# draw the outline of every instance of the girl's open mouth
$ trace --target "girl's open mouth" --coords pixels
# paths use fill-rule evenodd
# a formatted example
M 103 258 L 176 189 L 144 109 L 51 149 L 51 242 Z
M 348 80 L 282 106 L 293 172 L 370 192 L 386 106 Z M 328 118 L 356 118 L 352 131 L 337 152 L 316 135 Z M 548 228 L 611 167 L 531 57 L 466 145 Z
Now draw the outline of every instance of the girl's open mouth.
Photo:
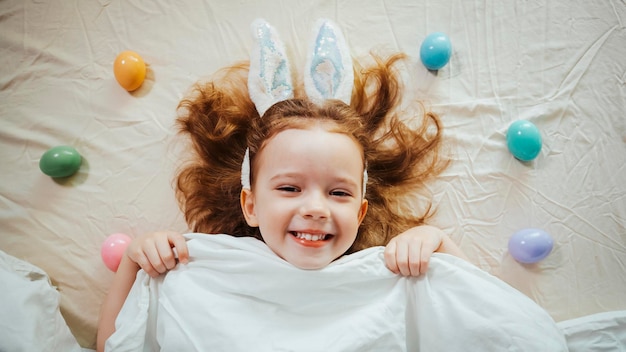
M 298 232 L 293 231 L 289 233 L 296 239 L 294 240 L 304 246 L 311 247 L 320 247 L 324 245 L 329 239 L 333 237 L 333 235 L 327 234 L 312 234 L 310 233 Z

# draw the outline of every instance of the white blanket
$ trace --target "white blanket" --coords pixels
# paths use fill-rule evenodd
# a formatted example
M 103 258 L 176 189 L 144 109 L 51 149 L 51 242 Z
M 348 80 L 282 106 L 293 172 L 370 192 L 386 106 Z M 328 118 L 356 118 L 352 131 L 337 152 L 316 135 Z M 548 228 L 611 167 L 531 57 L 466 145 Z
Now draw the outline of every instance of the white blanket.
M 308 271 L 298 269 L 278 257 L 260 241 L 250 238 L 237 238 L 226 235 L 191 234 L 187 236 L 191 261 L 153 280 L 141 270 L 116 322 L 116 331 L 106 342 L 107 351 L 307 351 L 567 351 L 565 339 L 550 316 L 530 299 L 498 279 L 462 260 L 445 254 L 433 254 L 428 273 L 420 278 L 408 278 L 395 275 L 385 268 L 382 247 L 372 248 L 341 258 L 322 270 Z

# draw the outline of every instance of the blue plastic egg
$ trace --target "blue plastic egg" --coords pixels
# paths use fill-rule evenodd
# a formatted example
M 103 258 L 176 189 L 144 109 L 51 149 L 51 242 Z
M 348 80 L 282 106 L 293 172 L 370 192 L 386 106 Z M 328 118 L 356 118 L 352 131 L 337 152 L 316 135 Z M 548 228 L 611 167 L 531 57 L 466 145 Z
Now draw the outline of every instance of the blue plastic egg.
M 542 139 L 539 130 L 532 122 L 524 120 L 519 120 L 512 123 L 509 127 L 506 135 L 507 145 L 510 152 L 518 159 L 522 161 L 530 161 L 536 158 L 540 152 L 542 147 Z
M 439 32 L 435 32 L 428 35 L 423 42 L 420 49 L 420 58 L 425 67 L 430 70 L 438 70 L 445 66 L 450 60 L 452 50 L 450 40 L 446 34 Z
M 51 177 L 56 178 L 67 177 L 73 175 L 80 168 L 82 161 L 80 154 L 72 146 L 56 146 L 45 152 L 42 156 L 39 163 L 40 170 L 45 174 Z
M 540 229 L 532 228 L 527 228 L 519 231 L 513 234 L 508 243 L 508 250 L 512 257 L 519 262 L 528 264 L 537 262 L 543 259 L 549 255 L 553 248 L 553 239 L 548 233 Z

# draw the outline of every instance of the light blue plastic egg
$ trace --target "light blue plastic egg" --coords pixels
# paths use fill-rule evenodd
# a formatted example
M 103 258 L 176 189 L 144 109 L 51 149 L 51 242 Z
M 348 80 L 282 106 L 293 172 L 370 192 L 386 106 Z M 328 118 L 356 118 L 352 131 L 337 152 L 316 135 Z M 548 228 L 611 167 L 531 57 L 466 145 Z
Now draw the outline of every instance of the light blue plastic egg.
M 535 263 L 543 259 L 549 255 L 553 248 L 553 239 L 548 233 L 540 229 L 532 228 L 527 228 L 514 233 L 510 239 L 508 245 L 509 252 L 516 261 L 527 264 Z
M 425 67 L 430 70 L 438 70 L 445 66 L 449 62 L 452 50 L 450 40 L 446 34 L 439 32 L 435 32 L 428 35 L 423 42 L 420 49 L 420 58 Z
M 518 159 L 522 161 L 530 161 L 536 158 L 540 152 L 542 147 L 542 139 L 539 130 L 532 122 L 524 120 L 519 120 L 512 123 L 509 127 L 506 135 L 507 145 L 510 152 Z

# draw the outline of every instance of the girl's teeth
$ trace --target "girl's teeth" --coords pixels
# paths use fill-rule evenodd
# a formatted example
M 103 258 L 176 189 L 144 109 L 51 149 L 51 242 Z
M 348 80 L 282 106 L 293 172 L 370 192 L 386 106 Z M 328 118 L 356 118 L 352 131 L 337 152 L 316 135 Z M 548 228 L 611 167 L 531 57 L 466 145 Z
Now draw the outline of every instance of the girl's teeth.
M 323 240 L 325 237 L 325 235 L 314 235 L 306 233 L 296 233 L 296 237 L 302 239 L 313 241 Z

